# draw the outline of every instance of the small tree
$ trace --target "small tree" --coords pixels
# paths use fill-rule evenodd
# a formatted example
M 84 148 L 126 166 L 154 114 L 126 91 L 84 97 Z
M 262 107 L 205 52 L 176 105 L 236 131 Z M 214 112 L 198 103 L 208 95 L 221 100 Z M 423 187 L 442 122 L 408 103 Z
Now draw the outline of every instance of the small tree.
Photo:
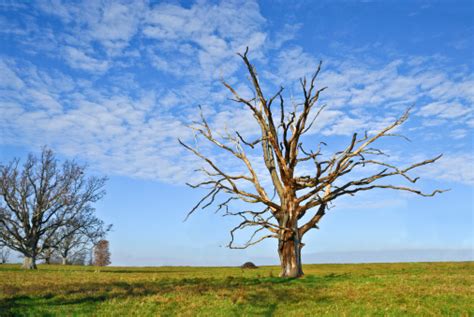
M 19 158 L 5 165 L 0 165 L 0 241 L 13 250 L 20 252 L 24 255 L 23 269 L 36 269 L 36 259 L 45 249 L 54 248 L 54 244 L 62 242 L 67 236 L 53 241 L 53 237 L 60 228 L 94 212 L 92 204 L 102 198 L 105 193 L 103 189 L 106 178 L 91 177 L 85 178 L 85 167 L 77 164 L 73 161 L 65 161 L 60 167 L 51 150 L 44 147 L 39 158 L 30 154 L 22 168 L 19 167 Z
M 242 98 L 230 84 L 223 83 L 231 93 L 234 101 L 242 105 L 251 112 L 259 127 L 260 136 L 256 140 L 246 141 L 239 132 L 222 134 L 213 131 L 201 113 L 201 121 L 192 125 L 197 137 L 201 137 L 240 162 L 245 173 L 229 172 L 223 164 L 218 164 L 214 158 L 203 153 L 201 149 L 179 142 L 186 148 L 204 161 L 206 166 L 198 170 L 204 173 L 205 180 L 196 184 L 188 184 L 194 188 L 205 188 L 209 190 L 204 196 L 191 210 L 188 216 L 199 208 L 203 209 L 215 204 L 218 210 L 224 210 L 226 215 L 238 216 L 242 220 L 231 232 L 230 248 L 245 248 L 268 238 L 278 239 L 278 252 L 281 264 L 281 277 L 298 277 L 303 275 L 301 257 L 303 236 L 312 229 L 317 228 L 320 221 L 325 215 L 330 204 L 342 196 L 352 196 L 358 192 L 376 189 L 389 189 L 409 192 L 423 196 L 432 196 L 443 191 L 437 189 L 427 194 L 413 187 L 388 184 L 379 184 L 380 180 L 399 176 L 410 183 L 414 183 L 418 180 L 407 173 L 421 166 L 435 162 L 440 156 L 403 167 L 397 167 L 382 160 L 385 154 L 382 150 L 373 147 L 374 143 L 381 138 L 399 136 L 392 131 L 405 122 L 409 115 L 408 111 L 391 124 L 372 135 L 365 134 L 361 137 L 354 133 L 347 146 L 331 155 L 324 156 L 320 147 L 323 143 L 311 150 L 303 146 L 302 138 L 312 127 L 324 107 L 316 107 L 320 95 L 326 87 L 316 88 L 316 80 L 321 68 L 321 62 L 311 79 L 301 78 L 302 98 L 293 104 L 291 110 L 287 111 L 281 87 L 272 97 L 265 97 L 254 66 L 250 63 L 246 52 L 241 57 L 247 69 L 254 92 L 254 98 Z M 254 232 L 244 245 L 234 245 L 234 234 L 238 229 L 256 228 Z M 229 204 L 234 201 L 242 201 L 257 207 L 234 212 L 229 210 Z M 262 174 L 254 168 L 258 162 L 258 155 L 263 159 L 265 173 L 272 185 L 266 187 L 262 180 Z M 247 155 L 248 151 L 254 151 L 253 156 Z M 221 195 L 225 196 L 221 201 L 217 201 Z M 274 104 L 279 104 L 276 110 Z
M 111 256 L 109 250 L 109 242 L 106 240 L 100 240 L 97 244 L 94 249 L 94 265 L 97 266 L 107 266 L 107 265 L 111 264 L 110 257 Z

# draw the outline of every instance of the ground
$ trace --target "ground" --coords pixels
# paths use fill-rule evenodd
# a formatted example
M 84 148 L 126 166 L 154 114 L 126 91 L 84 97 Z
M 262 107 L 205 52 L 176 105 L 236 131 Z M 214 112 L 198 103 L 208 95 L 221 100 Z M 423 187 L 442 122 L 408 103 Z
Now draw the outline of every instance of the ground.
M 474 316 L 474 262 L 452 263 L 351 264 L 329 265 L 304 265 L 305 277 L 300 279 L 278 279 L 278 267 L 262 267 L 252 270 L 222 267 L 156 267 L 148 268 L 126 267 L 110 267 L 104 268 L 68 266 L 40 265 L 38 271 L 21 271 L 18 265 L 0 265 L 0 316 L 71 316 L 91 315 L 98 316 L 196 316 L 238 316 L 242 315 L 273 316 L 365 316 L 370 315 L 397 316 L 401 315 L 432 316 L 444 315 L 461 316 Z

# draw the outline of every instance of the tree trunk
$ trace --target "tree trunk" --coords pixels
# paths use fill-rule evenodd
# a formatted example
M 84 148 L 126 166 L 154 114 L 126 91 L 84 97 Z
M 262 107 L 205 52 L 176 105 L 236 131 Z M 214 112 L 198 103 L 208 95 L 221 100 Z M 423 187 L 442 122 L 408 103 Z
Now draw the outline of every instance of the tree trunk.
M 290 238 L 285 240 L 279 240 L 279 253 L 281 266 L 281 270 L 280 277 L 297 278 L 303 276 L 301 257 L 301 252 L 302 244 L 299 237 L 294 236 Z
M 62 265 L 67 265 L 67 257 L 62 257 Z
M 23 262 L 22 269 L 26 269 L 30 270 L 33 269 L 37 269 L 36 263 L 36 259 L 35 257 L 31 257 L 25 256 Z
M 49 248 L 44 251 L 44 261 L 45 261 L 44 263 L 49 265 L 50 264 L 51 264 L 52 253 L 51 248 L 50 250 Z

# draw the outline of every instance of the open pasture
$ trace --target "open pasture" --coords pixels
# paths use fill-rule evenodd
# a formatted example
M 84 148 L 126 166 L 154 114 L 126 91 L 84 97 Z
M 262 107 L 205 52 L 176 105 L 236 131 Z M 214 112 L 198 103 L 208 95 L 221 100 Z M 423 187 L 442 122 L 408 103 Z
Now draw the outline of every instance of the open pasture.
M 18 265 L 0 265 L 0 311 L 2 316 L 72 316 L 90 315 L 101 316 L 192 316 L 235 316 L 246 315 L 269 316 L 314 316 L 318 315 L 339 316 L 352 316 L 381 315 L 387 316 L 410 315 L 436 316 L 440 315 L 469 316 L 474 315 L 474 262 L 446 263 L 421 263 L 304 265 L 305 277 L 298 279 L 282 279 L 277 276 L 279 268 L 274 265 L 251 270 L 227 267 L 108 267 L 104 268 L 73 266 L 40 265 L 37 271 L 21 271 Z

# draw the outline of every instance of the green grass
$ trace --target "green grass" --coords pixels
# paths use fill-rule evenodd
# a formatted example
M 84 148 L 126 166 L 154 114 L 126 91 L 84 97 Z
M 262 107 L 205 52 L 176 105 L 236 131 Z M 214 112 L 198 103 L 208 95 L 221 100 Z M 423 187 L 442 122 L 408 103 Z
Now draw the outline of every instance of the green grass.
M 99 269 L 91 267 L 40 265 L 38 271 L 21 271 L 18 265 L 0 265 L 0 316 L 79 316 L 84 315 L 107 316 L 196 316 L 239 316 L 243 315 L 272 316 L 365 316 L 369 315 L 390 316 L 410 315 L 415 316 L 437 316 L 441 315 L 474 316 L 474 262 L 455 263 L 352 264 L 334 265 L 304 265 L 305 277 L 300 279 L 279 279 L 277 267 L 264 267 L 254 270 L 242 270 L 238 268 L 156 267 L 151 268 L 111 267 Z

